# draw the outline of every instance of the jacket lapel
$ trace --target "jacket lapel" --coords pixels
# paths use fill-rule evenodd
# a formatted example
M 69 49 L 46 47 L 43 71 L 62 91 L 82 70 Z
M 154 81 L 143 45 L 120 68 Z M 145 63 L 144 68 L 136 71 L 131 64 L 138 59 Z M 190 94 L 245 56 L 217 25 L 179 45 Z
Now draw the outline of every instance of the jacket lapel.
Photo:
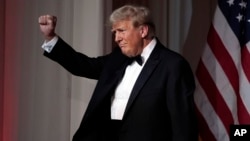
M 121 64 L 115 72 L 111 69 L 105 70 L 109 73 L 106 73 L 105 77 L 104 77 L 100 80 L 99 80 L 97 84 L 94 92 L 90 101 L 87 109 L 86 112 L 88 116 L 92 115 L 96 108 L 100 107 L 100 105 L 105 99 L 109 99 L 111 100 L 111 97 L 114 93 L 114 91 L 117 85 L 121 79 L 124 73 L 125 69 L 127 65 L 127 58 L 125 57 L 123 57 L 116 60 L 117 62 L 121 63 Z M 108 104 L 109 103 L 111 102 L 108 100 Z M 113 64 L 117 64 L 115 63 L 110 63 Z M 84 117 L 87 118 L 87 116 Z M 108 68 L 110 68 L 109 66 Z M 103 106 L 102 108 L 104 108 Z M 118 60 L 120 61 L 117 61 Z
M 149 78 L 151 74 L 158 64 L 160 60 L 160 55 L 159 46 L 156 45 L 156 46 L 152 53 L 148 59 L 145 65 L 137 79 L 135 84 L 133 88 L 128 102 L 127 105 L 124 115 L 125 118 L 126 114 L 130 108 L 135 99 L 139 93 L 141 89 L 144 85 L 145 83 Z

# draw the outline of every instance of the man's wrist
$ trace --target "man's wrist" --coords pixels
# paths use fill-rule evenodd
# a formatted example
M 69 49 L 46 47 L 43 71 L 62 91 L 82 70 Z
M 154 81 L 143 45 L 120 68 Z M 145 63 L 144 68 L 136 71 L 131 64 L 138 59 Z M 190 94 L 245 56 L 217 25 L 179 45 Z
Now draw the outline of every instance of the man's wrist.
M 53 33 L 47 36 L 45 36 L 45 41 L 48 42 L 50 41 L 57 36 L 55 33 Z

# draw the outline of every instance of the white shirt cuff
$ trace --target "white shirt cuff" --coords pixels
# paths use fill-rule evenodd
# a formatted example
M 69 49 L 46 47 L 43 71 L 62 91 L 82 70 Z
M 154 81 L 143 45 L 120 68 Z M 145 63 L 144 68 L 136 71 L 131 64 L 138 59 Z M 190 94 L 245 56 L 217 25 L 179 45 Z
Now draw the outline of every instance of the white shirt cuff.
M 55 36 L 53 39 L 48 42 L 45 41 L 42 46 L 42 47 L 46 52 L 50 53 L 54 47 L 58 40 L 58 36 Z

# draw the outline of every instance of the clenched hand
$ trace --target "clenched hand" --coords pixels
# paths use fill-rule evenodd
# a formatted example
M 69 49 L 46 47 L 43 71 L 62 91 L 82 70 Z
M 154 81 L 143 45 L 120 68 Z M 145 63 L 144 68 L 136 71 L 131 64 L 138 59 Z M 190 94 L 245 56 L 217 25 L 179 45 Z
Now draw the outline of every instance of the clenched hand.
M 43 15 L 39 17 L 38 22 L 40 26 L 40 29 L 44 36 L 46 41 L 50 41 L 52 38 L 56 36 L 55 31 L 55 30 L 57 19 L 55 16 L 49 15 Z

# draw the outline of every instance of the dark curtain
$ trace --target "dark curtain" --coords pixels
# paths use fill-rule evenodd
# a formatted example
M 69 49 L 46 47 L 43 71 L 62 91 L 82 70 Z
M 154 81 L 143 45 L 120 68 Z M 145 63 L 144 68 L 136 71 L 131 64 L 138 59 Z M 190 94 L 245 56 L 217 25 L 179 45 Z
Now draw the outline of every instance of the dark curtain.
M 0 32 L 0 140 L 2 140 L 3 136 L 2 137 L 3 131 L 3 91 L 4 69 L 3 70 L 4 66 L 4 37 L 3 39 L 4 35 L 4 32 Z M 5 0 L 0 0 L 0 20 L 1 18 L 0 27 L 0 31 L 4 31 L 4 10 Z

